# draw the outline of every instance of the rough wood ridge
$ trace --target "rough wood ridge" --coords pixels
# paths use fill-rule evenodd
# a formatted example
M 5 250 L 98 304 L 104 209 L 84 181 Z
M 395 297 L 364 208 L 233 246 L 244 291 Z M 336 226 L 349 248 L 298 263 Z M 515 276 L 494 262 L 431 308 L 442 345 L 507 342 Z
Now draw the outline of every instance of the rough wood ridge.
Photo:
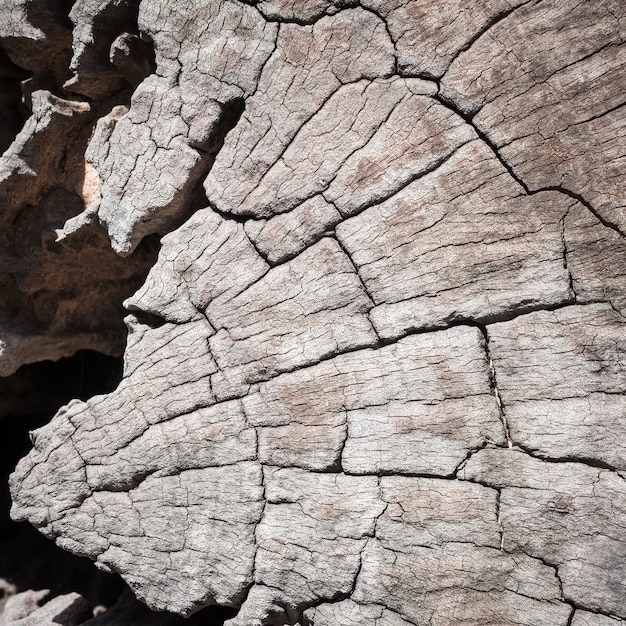
M 611 626 L 626 624 L 626 6 L 622 0 L 301 0 L 104 0 L 77 0 L 66 18 L 61 7 L 38 0 L 17 0 L 0 7 L 0 35 L 14 63 L 33 72 L 32 115 L 0 162 L 4 197 L 32 210 L 24 185 L 38 203 L 56 171 L 42 147 L 51 141 L 93 184 L 71 198 L 79 207 L 32 263 L 16 293 L 40 293 L 46 282 L 35 268 L 53 254 L 67 265 L 86 306 L 63 329 L 77 347 L 92 309 L 123 297 L 116 276 L 132 282 L 153 259 L 145 248 L 148 235 L 162 235 L 162 248 L 142 287 L 126 300 L 128 336 L 123 380 L 114 393 L 67 405 L 32 437 L 33 449 L 12 475 L 13 518 L 30 522 L 68 551 L 91 557 L 103 569 L 119 572 L 148 606 L 188 615 L 213 602 L 241 608 L 228 625 L 401 626 L 480 624 Z M 3 324 L 3 371 L 57 343 L 54 307 L 41 305 L 51 328 L 33 332 Z M 108 260 L 100 279 L 115 295 L 97 287 L 80 239 L 90 236 Z M 70 297 L 61 285 L 47 288 L 46 302 Z M 13 256 L 3 266 L 9 277 L 17 276 Z M 14 219 L 2 237 L 23 229 Z

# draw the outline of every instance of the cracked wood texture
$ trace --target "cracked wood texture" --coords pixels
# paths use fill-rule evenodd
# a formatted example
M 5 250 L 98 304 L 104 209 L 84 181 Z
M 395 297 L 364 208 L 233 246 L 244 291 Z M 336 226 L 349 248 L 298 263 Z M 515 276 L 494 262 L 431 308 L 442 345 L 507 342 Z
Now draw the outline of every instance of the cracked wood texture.
M 32 436 L 33 448 L 11 477 L 14 520 L 27 520 L 62 547 L 120 574 L 148 607 L 189 615 L 213 603 L 237 608 L 229 626 L 299 624 L 303 626 L 626 625 L 626 95 L 626 8 L 622 0 L 437 0 L 207 0 L 75 1 L 66 19 L 61 3 L 21 0 L 0 8 L 3 44 L 15 65 L 31 71 L 32 115 L 0 162 L 10 216 L 3 235 L 31 248 L 6 247 L 7 290 L 52 319 L 59 296 L 87 302 L 61 330 L 79 346 L 83 325 L 117 296 L 125 299 L 127 334 L 123 381 L 111 394 L 72 402 Z M 20 349 L 2 351 L 3 372 L 14 363 L 65 349 L 53 323 L 46 329 L 21 331 Z M 40 296 L 53 255 L 75 291 L 56 283 Z M 155 263 L 134 295 L 121 293 L 117 276 L 130 283 L 146 263 Z M 52 226 L 50 215 L 67 220 L 41 251 L 30 240 Z M 162 236 L 158 261 L 150 260 L 145 241 Z M 50 189 L 58 168 L 76 173 Z M 94 236 L 105 263 L 93 260 Z M 7 320 L 2 332 L 20 334 Z

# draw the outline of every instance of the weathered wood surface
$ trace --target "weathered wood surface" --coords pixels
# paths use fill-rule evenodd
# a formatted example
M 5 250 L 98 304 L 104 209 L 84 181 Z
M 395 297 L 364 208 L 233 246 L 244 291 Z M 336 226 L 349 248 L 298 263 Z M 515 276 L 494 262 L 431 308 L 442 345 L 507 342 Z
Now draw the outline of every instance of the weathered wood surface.
M 65 549 L 93 558 L 101 569 L 119 572 L 148 607 L 188 615 L 213 602 L 240 608 L 231 626 L 278 624 L 409 626 L 427 624 L 609 625 L 626 623 L 626 335 L 625 4 L 619 0 L 495 0 L 487 2 L 404 0 L 140 1 L 136 32 L 129 27 L 133 3 L 77 0 L 70 13 L 73 35 L 56 18 L 35 13 L 40 2 L 23 0 L 1 10 L 2 40 L 16 63 L 34 71 L 41 90 L 34 93 L 34 114 L 5 156 L 7 181 L 44 177 L 30 147 L 60 136 L 76 116 L 89 115 L 91 139 L 71 144 L 70 156 L 99 177 L 87 209 L 58 230 L 77 260 L 85 253 L 76 237 L 102 226 L 110 236 L 112 267 L 135 269 L 143 237 L 162 234 L 161 252 L 142 287 L 126 301 L 128 336 L 123 379 L 115 393 L 69 404 L 33 436 L 33 449 L 12 474 L 13 517 L 29 521 Z M 120 94 L 148 74 L 125 107 Z M 85 282 L 85 268 L 77 263 L 66 272 Z M 156 69 L 149 67 L 149 41 L 154 45 Z M 15 358 L 5 347 L 3 369 Z M 54 331 L 38 333 L 54 346 Z M 54 50 L 43 64 L 36 54 Z

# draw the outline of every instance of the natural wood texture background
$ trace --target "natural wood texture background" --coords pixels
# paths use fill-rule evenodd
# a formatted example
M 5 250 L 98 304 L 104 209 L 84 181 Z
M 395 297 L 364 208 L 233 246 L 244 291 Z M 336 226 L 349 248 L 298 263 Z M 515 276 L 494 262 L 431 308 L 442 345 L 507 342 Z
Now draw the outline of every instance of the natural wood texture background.
M 13 309 L 32 310 L 37 324 L 7 316 L 0 329 L 0 371 L 84 347 L 120 352 L 119 303 L 124 297 L 129 331 L 123 380 L 113 394 L 70 403 L 33 436 L 33 449 L 12 475 L 13 517 L 27 520 L 67 550 L 93 558 L 102 569 L 119 572 L 148 607 L 188 615 L 211 603 L 241 607 L 231 626 L 278 624 L 406 626 L 476 624 L 608 626 L 626 623 L 626 75 L 626 6 L 622 0 L 491 0 L 477 3 L 464 0 L 179 0 L 76 0 L 66 22 L 53 2 L 18 0 L 0 5 L 0 35 L 15 64 L 32 72 L 32 115 L 0 161 L 3 237 L 11 243 L 0 259 Z M 147 244 L 163 236 L 156 263 Z

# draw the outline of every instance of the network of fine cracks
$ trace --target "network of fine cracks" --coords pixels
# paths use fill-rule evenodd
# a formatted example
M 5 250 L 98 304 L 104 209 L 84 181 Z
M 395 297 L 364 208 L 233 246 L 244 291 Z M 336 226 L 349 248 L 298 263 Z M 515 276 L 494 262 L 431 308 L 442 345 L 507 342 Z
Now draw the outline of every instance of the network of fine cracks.
M 137 40 L 154 42 L 156 69 L 135 90 L 129 107 L 100 115 L 85 155 L 99 177 L 99 199 L 75 224 L 78 231 L 97 221 L 107 229 L 114 251 L 128 256 L 149 235 L 163 236 L 161 251 L 143 286 L 125 302 L 129 332 L 123 379 L 114 393 L 70 404 L 33 437 L 34 449 L 11 477 L 15 519 L 27 519 L 64 548 L 91 557 L 103 570 L 119 572 L 148 607 L 189 615 L 212 603 L 240 609 L 230 625 L 368 623 L 393 626 L 493 619 L 515 623 L 585 624 L 602 617 L 609 625 L 625 619 L 621 582 L 626 551 L 619 524 L 626 506 L 624 427 L 615 418 L 624 409 L 623 312 L 626 306 L 624 240 L 615 149 L 623 124 L 615 79 L 622 64 L 621 6 L 510 0 L 499 10 L 470 8 L 452 1 L 435 16 L 420 0 L 386 3 L 377 0 L 305 2 L 298 8 L 280 0 L 204 4 L 190 1 L 174 11 L 159 2 L 139 6 Z M 85 1 L 74 7 L 74 47 L 100 24 Z M 90 47 L 74 52 L 75 84 L 89 90 Z M 589 26 L 584 43 L 573 34 L 576 23 Z M 596 142 L 600 120 L 612 132 Z M 526 38 L 540 52 L 525 59 Z

